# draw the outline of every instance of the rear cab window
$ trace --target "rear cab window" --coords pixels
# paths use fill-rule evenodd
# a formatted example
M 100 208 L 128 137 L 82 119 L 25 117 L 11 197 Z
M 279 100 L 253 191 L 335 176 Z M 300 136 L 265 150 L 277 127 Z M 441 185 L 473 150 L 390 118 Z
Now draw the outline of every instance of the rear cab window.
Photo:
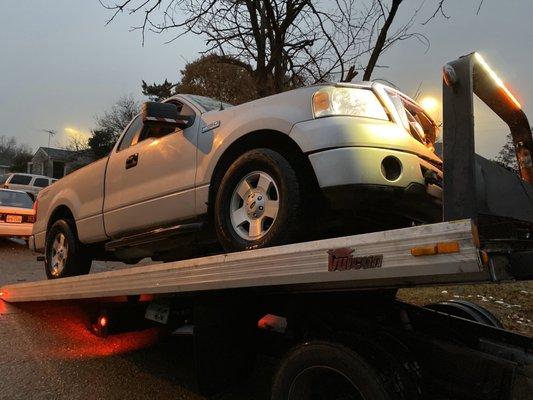
M 0 184 L 4 184 L 6 182 L 10 175 L 1 175 L 0 178 Z
M 16 174 L 14 175 L 13 175 L 9 183 L 11 184 L 24 185 L 29 185 L 32 179 L 32 176 Z

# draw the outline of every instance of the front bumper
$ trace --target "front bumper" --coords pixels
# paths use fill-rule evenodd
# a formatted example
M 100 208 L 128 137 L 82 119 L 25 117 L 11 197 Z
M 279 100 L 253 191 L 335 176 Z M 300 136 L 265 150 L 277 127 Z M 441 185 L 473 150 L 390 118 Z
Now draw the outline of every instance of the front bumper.
M 12 223 L 8 223 L 2 222 L 4 223 L 0 223 L 0 237 L 29 237 L 32 233 L 33 224 L 29 223 L 24 223 L 18 224 Z
M 369 147 L 342 147 L 309 154 L 309 158 L 317 178 L 320 187 L 324 188 L 348 185 L 374 185 L 394 187 L 405 189 L 414 183 L 426 185 L 426 177 L 427 171 L 432 171 L 437 178 L 442 178 L 442 172 L 436 167 L 414 154 L 401 151 Z M 392 157 L 400 163 L 401 171 L 398 177 L 392 180 L 387 179 L 382 164 L 387 157 Z M 440 191 L 435 191 L 433 197 L 442 197 Z
M 34 252 L 40 253 L 44 253 L 45 242 L 46 236 L 46 232 L 41 232 L 33 234 L 30 238 L 29 243 L 30 249 Z
M 309 155 L 309 159 L 315 172 L 319 185 L 329 200 L 330 206 L 334 209 L 372 209 L 404 216 L 414 220 L 426 222 L 435 222 L 441 220 L 442 197 L 442 190 L 440 185 L 442 180 L 442 172 L 433 165 L 414 154 L 401 151 L 368 147 L 344 147 L 317 152 Z M 398 168 L 392 178 L 387 172 L 383 162 L 386 158 L 393 158 Z

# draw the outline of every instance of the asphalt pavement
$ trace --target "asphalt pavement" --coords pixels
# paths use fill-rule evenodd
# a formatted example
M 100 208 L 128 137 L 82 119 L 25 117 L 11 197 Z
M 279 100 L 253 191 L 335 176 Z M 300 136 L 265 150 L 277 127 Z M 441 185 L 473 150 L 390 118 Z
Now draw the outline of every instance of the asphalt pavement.
M 92 335 L 87 328 L 87 319 L 84 308 L 75 302 L 33 303 L 22 305 L 11 305 L 0 301 L 0 399 L 66 399 L 207 399 L 196 390 L 191 338 L 171 337 L 153 329 L 101 338 Z M 44 267 L 21 241 L 0 239 L 0 285 L 45 279 Z M 210 397 L 214 399 L 268 399 L 269 373 L 265 368 L 258 368 L 246 381 L 224 394 Z M 92 272 L 128 267 L 120 263 L 94 262 Z

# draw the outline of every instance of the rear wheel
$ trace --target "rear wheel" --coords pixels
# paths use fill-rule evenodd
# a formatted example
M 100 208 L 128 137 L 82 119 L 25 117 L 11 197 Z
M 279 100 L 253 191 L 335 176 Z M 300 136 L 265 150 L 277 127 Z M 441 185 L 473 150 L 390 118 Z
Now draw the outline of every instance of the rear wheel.
M 344 346 L 335 343 L 323 342 L 311 342 L 297 347 L 288 354 L 283 361 L 275 376 L 272 389 L 272 400 L 342 400 L 346 399 L 355 400 L 393 400 L 406 398 L 398 393 L 401 389 L 395 380 L 385 374 L 385 369 L 378 370 L 362 358 L 359 354 Z
M 271 149 L 255 149 L 247 152 L 238 158 L 230 167 L 222 179 L 215 201 L 215 224 L 218 239 L 226 251 L 237 251 L 270 246 L 287 243 L 293 239 L 299 225 L 301 191 L 295 170 L 283 156 Z
M 83 246 L 78 240 L 74 226 L 74 222 L 70 220 L 58 220 L 52 226 L 47 234 L 45 254 L 45 269 L 48 279 L 55 279 L 70 276 L 81 275 L 89 273 L 92 261 Z

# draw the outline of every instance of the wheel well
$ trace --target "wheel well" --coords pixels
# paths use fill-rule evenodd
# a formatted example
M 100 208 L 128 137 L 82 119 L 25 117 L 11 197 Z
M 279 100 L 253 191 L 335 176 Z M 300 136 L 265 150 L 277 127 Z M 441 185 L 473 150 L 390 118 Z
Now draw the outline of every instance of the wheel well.
M 64 205 L 60 205 L 53 211 L 49 219 L 47 227 L 47 232 L 53 224 L 57 221 L 61 219 L 69 219 L 74 220 L 74 218 L 73 214 L 70 209 L 66 206 Z
M 309 160 L 300 148 L 296 142 L 287 135 L 281 132 L 272 130 L 261 130 L 249 133 L 241 137 L 229 146 L 220 158 L 214 170 L 211 181 L 209 193 L 208 208 L 209 215 L 212 215 L 218 187 L 225 173 L 231 164 L 241 155 L 250 150 L 258 148 L 267 148 L 276 151 L 286 158 L 293 167 L 298 175 L 299 180 L 303 181 L 305 190 L 311 194 L 316 194 L 319 190 L 318 182 L 316 176 Z

